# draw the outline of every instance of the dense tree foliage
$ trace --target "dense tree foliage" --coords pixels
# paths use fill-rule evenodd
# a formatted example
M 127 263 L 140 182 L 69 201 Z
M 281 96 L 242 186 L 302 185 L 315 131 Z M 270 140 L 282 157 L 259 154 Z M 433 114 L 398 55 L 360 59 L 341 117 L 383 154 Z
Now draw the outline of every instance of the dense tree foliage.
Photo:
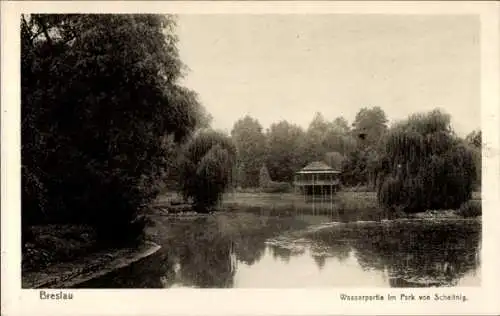
M 278 181 L 288 182 L 292 181 L 294 172 L 313 161 L 323 161 L 333 165 L 340 170 L 345 156 L 350 154 L 355 151 L 358 145 L 356 140 L 350 133 L 347 121 L 343 118 L 339 117 L 332 121 L 327 121 L 321 113 L 316 113 L 308 127 L 305 131 L 300 127 L 285 121 L 272 124 L 265 135 L 267 147 L 266 150 L 266 165 L 273 180 Z
M 301 149 L 304 143 L 305 139 L 304 131 L 297 125 L 291 124 L 286 121 L 280 121 L 282 122 L 272 124 L 266 135 L 267 141 L 267 152 L 266 165 L 269 171 L 270 176 L 273 181 L 289 182 L 293 180 L 293 173 L 303 166 L 305 162 Z
M 470 144 L 478 148 L 481 148 L 482 144 L 482 134 L 481 130 L 477 130 L 473 131 L 466 136 L 466 141 Z
M 376 146 L 381 138 L 387 130 L 387 123 L 388 121 L 385 112 L 379 107 L 375 107 L 371 108 L 363 108 L 359 110 L 355 117 L 354 121 L 352 125 L 352 130 L 353 134 L 361 140 L 360 144 L 367 146 Z
M 327 138 L 328 140 L 328 145 L 327 149 L 333 152 L 338 152 L 344 156 L 348 155 L 357 149 L 358 145 L 357 137 L 353 134 L 350 128 L 346 119 L 342 117 L 337 117 L 333 122 L 330 129 L 329 129 Z
M 463 154 L 468 157 L 471 153 L 474 164 L 472 172 L 474 189 L 480 189 L 481 177 L 481 131 L 474 131 L 463 140 L 457 137 L 449 126 L 450 117 L 438 111 L 425 114 L 412 115 L 407 121 L 396 124 L 389 130 L 386 115 L 380 107 L 362 108 L 357 114 L 351 128 L 346 120 L 340 116 L 329 122 L 321 113 L 316 113 L 306 131 L 298 126 L 285 121 L 272 124 L 265 134 L 261 134 L 261 126 L 254 118 L 246 117 L 238 121 L 233 130 L 233 139 L 238 148 L 251 148 L 251 150 L 238 150 L 249 158 L 241 160 L 236 177 L 241 181 L 255 186 L 247 177 L 254 179 L 258 172 L 250 170 L 258 169 L 262 172 L 260 154 L 265 152 L 264 164 L 272 182 L 291 182 L 296 171 L 312 161 L 323 161 L 334 168 L 342 171 L 341 180 L 344 186 L 356 186 L 364 190 L 379 190 L 383 187 L 393 187 L 401 184 L 389 170 L 396 168 L 398 164 L 409 164 L 413 166 L 422 157 L 416 143 L 428 142 L 433 150 L 432 155 L 440 155 L 449 165 L 453 155 L 460 155 L 461 151 L 457 149 L 459 145 L 463 147 Z M 395 154 L 395 147 L 404 152 L 400 145 L 408 141 L 408 152 Z M 417 155 L 415 159 L 407 159 L 406 155 Z M 251 167 L 253 156 L 260 166 L 255 164 Z M 400 143 L 394 139 L 407 139 Z M 450 175 L 444 182 L 451 181 Z M 402 191 L 410 187 L 401 187 Z M 462 168 L 469 168 L 466 164 Z
M 346 120 L 340 116 L 333 121 L 327 121 L 321 113 L 316 113 L 306 132 L 301 152 L 306 162 L 324 160 L 326 154 L 330 152 L 337 152 L 343 155 L 348 155 L 357 148 L 357 141 L 351 134 Z
M 265 134 L 261 132 L 262 128 L 258 121 L 248 116 L 237 121 L 233 127 L 232 136 L 238 149 L 239 157 L 236 177 L 240 186 L 256 186 L 260 169 L 263 161 L 268 169 L 272 180 L 280 182 L 292 182 L 294 172 L 313 161 L 323 161 L 339 170 L 344 170 L 343 179 L 346 185 L 366 185 L 375 183 L 374 171 L 377 164 L 380 149 L 377 142 L 370 140 L 379 140 L 386 131 L 386 122 L 385 113 L 379 108 L 363 109 L 357 114 L 357 121 L 353 125 L 355 129 L 351 130 L 347 121 L 340 116 L 331 121 L 327 120 L 321 113 L 316 113 L 306 131 L 298 126 L 285 121 L 272 124 Z M 374 118 L 374 122 L 368 121 Z M 264 161 L 261 160 L 264 155 Z
M 204 212 L 208 211 L 219 202 L 224 192 L 227 188 L 231 180 L 231 174 L 232 168 L 237 158 L 237 150 L 231 139 L 223 133 L 211 130 L 203 130 L 198 133 L 186 146 L 183 152 L 182 159 L 182 175 L 180 179 L 180 190 L 186 199 L 191 199 L 196 210 L 200 212 Z
M 338 152 L 327 152 L 324 156 L 324 161 L 331 167 L 336 170 L 341 170 L 345 157 L 341 154 Z
M 350 131 L 349 123 L 348 122 L 344 117 L 340 116 L 336 118 L 335 118 L 333 122 L 333 129 L 338 133 L 344 135 L 348 134 Z
M 328 152 L 332 144 L 333 133 L 330 134 L 332 126 L 329 124 L 321 113 L 316 113 L 308 128 L 306 132 L 305 139 L 301 151 L 305 156 L 306 161 L 315 161 L 322 160 L 326 152 Z
M 259 172 L 262 165 L 264 163 L 266 147 L 266 140 L 262 130 L 262 127 L 257 120 L 249 116 L 246 116 L 235 123 L 231 133 L 232 138 L 236 145 L 238 152 L 238 160 L 237 165 L 238 171 L 242 176 L 238 184 L 240 187 L 257 187 L 259 184 Z
M 175 21 L 172 17 L 155 15 L 22 15 L 21 20 L 21 78 L 22 144 L 22 180 L 23 226 L 44 222 L 87 222 L 96 227 L 103 241 L 125 241 L 140 234 L 141 224 L 135 224 L 138 210 L 155 196 L 156 185 L 168 165 L 172 146 L 190 134 L 199 123 L 207 122 L 207 117 L 198 103 L 195 93 L 179 85 L 183 67 L 176 48 L 177 39 L 174 33 Z
M 379 162 L 380 153 L 376 147 L 371 146 L 365 147 L 361 146 L 353 151 L 343 160 L 342 167 L 342 173 L 341 175 L 342 183 L 347 186 L 356 186 L 363 185 L 370 189 L 376 184 L 377 178 L 377 170 Z
M 469 146 L 469 147 L 472 152 L 475 165 L 475 170 L 476 172 L 474 180 L 474 186 L 476 190 L 480 190 L 481 186 L 482 172 L 482 135 L 481 130 L 477 130 L 472 132 L 466 136 L 466 142 Z
M 342 181 L 344 185 L 351 186 L 364 185 L 373 188 L 376 184 L 377 180 L 376 169 L 377 169 L 382 151 L 381 142 L 387 130 L 387 120 L 385 112 L 379 107 L 363 108 L 359 110 L 352 125 L 351 138 L 355 139 L 353 149 L 348 152 L 342 166 Z
M 450 116 L 438 110 L 427 113 L 411 115 L 407 120 L 393 126 L 386 137 L 384 155 L 380 162 L 379 172 L 383 175 L 384 180 L 380 182 L 378 189 L 379 202 L 387 208 L 402 210 L 406 212 L 416 212 L 431 209 L 456 209 L 464 202 L 471 198 L 472 186 L 475 175 L 475 166 L 471 150 L 452 131 L 450 125 Z

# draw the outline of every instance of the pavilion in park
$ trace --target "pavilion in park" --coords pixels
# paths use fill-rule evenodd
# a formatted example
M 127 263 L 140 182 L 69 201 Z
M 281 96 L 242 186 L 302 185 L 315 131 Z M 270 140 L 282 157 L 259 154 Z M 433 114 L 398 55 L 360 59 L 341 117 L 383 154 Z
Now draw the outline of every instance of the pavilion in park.
M 305 198 L 310 197 L 320 197 L 320 199 L 331 199 L 336 191 L 338 190 L 340 183 L 340 171 L 335 170 L 323 162 L 317 161 L 307 165 L 302 169 L 296 172 L 294 178 L 294 184 L 295 192 L 303 194 Z

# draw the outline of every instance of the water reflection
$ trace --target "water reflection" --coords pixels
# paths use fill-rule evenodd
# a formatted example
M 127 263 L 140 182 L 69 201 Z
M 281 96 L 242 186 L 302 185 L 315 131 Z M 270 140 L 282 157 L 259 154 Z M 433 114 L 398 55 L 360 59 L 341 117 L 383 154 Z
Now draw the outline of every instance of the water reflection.
M 147 288 L 180 287 L 215 288 L 248 287 L 276 287 L 369 286 L 404 287 L 455 286 L 464 278 L 468 278 L 470 284 L 479 286 L 479 273 L 475 274 L 480 265 L 479 259 L 481 226 L 478 222 L 438 223 L 400 222 L 341 224 L 319 229 L 305 229 L 311 224 L 302 217 L 267 217 L 246 214 L 242 215 L 209 217 L 191 221 L 168 222 L 168 231 L 160 241 L 163 247 L 158 253 L 142 261 L 98 279 L 83 284 L 79 287 Z
M 316 256 L 314 255 L 312 256 L 316 264 L 321 271 L 325 265 L 326 261 L 326 257 L 324 256 Z
M 356 252 L 356 256 L 361 267 L 368 269 L 372 268 L 380 270 L 387 270 L 391 287 L 454 286 L 469 271 L 477 268 L 480 264 L 478 255 L 480 248 L 480 227 L 478 223 L 444 223 L 428 224 L 409 222 L 396 225 L 382 227 L 378 226 L 365 229 L 360 229 L 358 238 L 353 238 L 351 245 Z

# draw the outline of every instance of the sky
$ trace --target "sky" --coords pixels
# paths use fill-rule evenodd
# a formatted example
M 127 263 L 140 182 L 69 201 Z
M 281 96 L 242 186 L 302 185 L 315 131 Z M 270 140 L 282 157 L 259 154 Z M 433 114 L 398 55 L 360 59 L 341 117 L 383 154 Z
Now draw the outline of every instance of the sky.
M 330 121 L 341 115 L 351 123 L 360 108 L 378 106 L 385 111 L 390 122 L 406 118 L 410 114 L 440 108 L 452 115 L 452 127 L 462 136 L 480 127 L 480 62 L 479 21 L 475 16 L 373 15 L 233 15 L 179 15 L 177 28 L 180 56 L 189 69 L 183 83 L 198 93 L 201 102 L 213 117 L 212 127 L 230 132 L 235 121 L 248 114 L 258 119 L 264 128 L 283 119 L 307 128 L 316 112 L 320 112 Z

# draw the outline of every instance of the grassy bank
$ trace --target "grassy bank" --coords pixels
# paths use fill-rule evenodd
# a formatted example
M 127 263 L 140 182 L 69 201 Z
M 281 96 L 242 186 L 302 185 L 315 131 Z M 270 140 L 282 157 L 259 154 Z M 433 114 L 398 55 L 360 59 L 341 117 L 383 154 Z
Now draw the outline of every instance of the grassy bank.
M 291 193 L 274 194 L 270 193 L 227 193 L 224 197 L 224 201 L 222 207 L 222 211 L 234 211 L 238 210 L 277 215 L 306 214 L 312 214 L 316 215 L 320 214 L 329 215 L 337 218 L 342 221 L 369 220 L 378 220 L 386 218 L 390 216 L 401 217 L 473 217 L 481 215 L 481 204 L 480 193 L 474 192 L 472 200 L 467 203 L 459 210 L 447 210 L 443 211 L 423 210 L 423 212 L 409 216 L 402 214 L 388 214 L 379 206 L 376 194 L 375 192 L 345 191 L 341 191 L 336 194 L 332 200 L 322 200 L 318 198 L 314 201 L 310 200 L 305 200 L 302 196 Z
M 338 194 L 343 195 L 351 196 L 355 196 L 358 194 L 363 197 L 368 197 L 376 199 L 376 192 L 371 188 L 367 186 L 356 186 L 354 187 L 342 187 Z M 292 192 L 272 193 L 264 193 L 261 189 L 257 188 L 238 188 L 234 189 L 229 189 L 227 194 L 274 194 L 284 194 L 289 196 L 296 195 Z M 481 191 L 476 191 L 472 193 L 472 200 L 481 200 Z M 172 192 L 166 192 L 162 197 L 177 197 L 177 194 Z
M 326 215 L 333 219 L 346 222 L 368 220 L 379 220 L 389 218 L 412 217 L 421 218 L 452 217 L 456 218 L 463 217 L 475 217 L 481 215 L 481 204 L 480 193 L 474 192 L 472 200 L 467 203 L 459 210 L 446 210 L 442 211 L 425 210 L 421 213 L 410 215 L 406 215 L 402 213 L 394 214 L 389 214 L 379 206 L 376 193 L 372 191 L 342 191 L 337 193 L 332 200 L 311 199 L 305 200 L 302 195 L 291 193 L 265 193 L 252 190 L 227 192 L 224 196 L 223 201 L 217 208 L 222 212 L 248 212 L 261 215 L 281 216 L 300 215 Z M 163 210 L 165 214 L 191 214 L 189 205 L 171 205 L 170 201 L 179 201 L 178 197 L 174 192 L 162 196 L 157 201 L 158 209 Z

